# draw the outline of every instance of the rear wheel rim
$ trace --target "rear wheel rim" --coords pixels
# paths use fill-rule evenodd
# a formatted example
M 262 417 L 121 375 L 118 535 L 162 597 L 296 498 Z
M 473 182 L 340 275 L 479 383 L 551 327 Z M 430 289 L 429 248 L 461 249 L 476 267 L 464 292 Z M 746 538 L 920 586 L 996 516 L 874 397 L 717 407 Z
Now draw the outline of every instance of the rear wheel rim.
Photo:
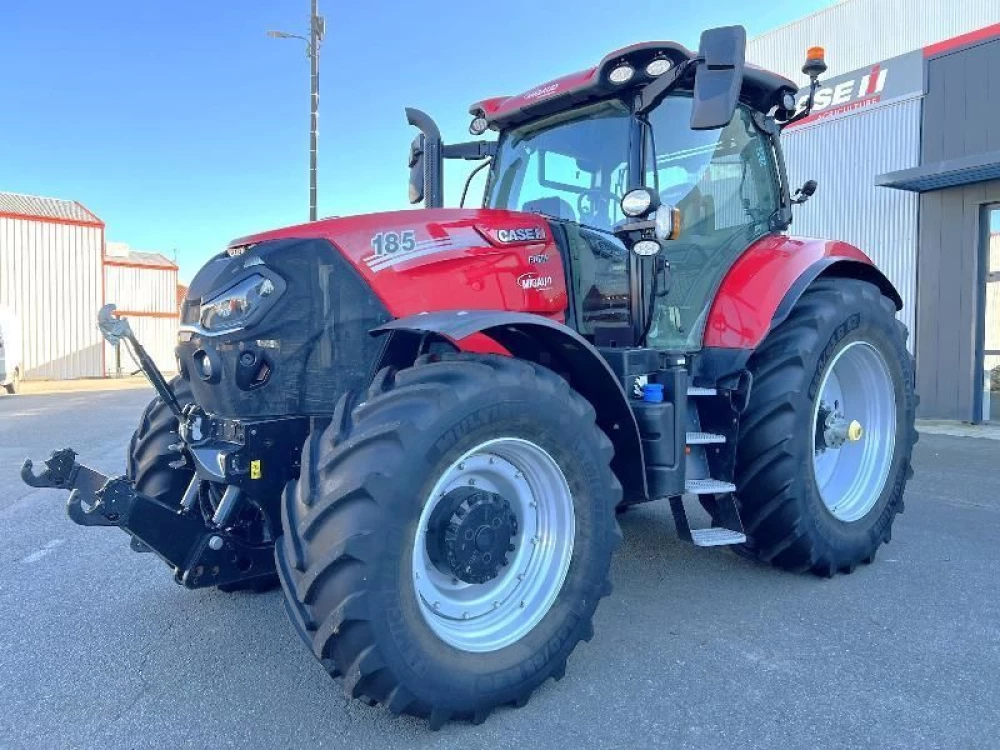
M 837 353 L 823 375 L 813 413 L 811 438 L 814 442 L 812 466 L 814 478 L 825 507 L 835 518 L 846 523 L 857 521 L 869 513 L 881 495 L 889 475 L 895 448 L 896 428 L 895 390 L 891 373 L 883 355 L 870 343 L 856 340 Z
M 444 642 L 460 650 L 479 653 L 499 650 L 520 640 L 537 625 L 553 605 L 566 578 L 572 556 L 575 533 L 574 505 L 570 488 L 558 464 L 547 451 L 532 442 L 517 438 L 497 438 L 476 446 L 447 467 L 424 502 L 415 537 L 412 555 L 412 575 L 418 607 L 431 630 Z M 508 561 L 493 579 L 481 584 L 466 583 L 436 567 L 428 551 L 428 527 L 437 504 L 452 491 L 470 486 L 502 496 L 518 521 Z

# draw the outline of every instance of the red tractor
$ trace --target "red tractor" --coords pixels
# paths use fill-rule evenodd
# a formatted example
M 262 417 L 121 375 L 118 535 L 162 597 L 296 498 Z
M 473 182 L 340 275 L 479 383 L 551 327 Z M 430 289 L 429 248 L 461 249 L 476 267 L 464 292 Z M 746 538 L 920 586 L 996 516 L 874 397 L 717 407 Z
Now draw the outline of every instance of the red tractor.
M 782 127 L 810 113 L 812 95 L 800 103 L 793 82 L 745 64 L 742 26 L 705 31 L 697 54 L 671 42 L 642 43 L 611 53 L 595 67 L 511 97 L 485 100 L 471 107 L 473 134 L 496 130 L 498 141 L 444 145 L 430 117 L 408 109 L 409 121 L 421 130 L 410 151 L 411 199 L 427 208 L 324 220 L 238 239 L 204 266 L 191 283 L 183 308 L 177 353 L 180 375 L 168 384 L 122 319 L 102 310 L 104 336 L 132 345 L 157 391 L 130 444 L 126 476 L 109 479 L 77 463 L 71 449 L 55 452 L 38 476 L 27 461 L 22 474 L 31 485 L 73 489 L 68 512 L 78 524 L 119 526 L 131 535 L 133 549 L 157 553 L 184 587 L 266 588 L 280 578 L 289 617 L 300 637 L 352 696 L 427 718 L 434 728 L 451 718 L 481 721 L 498 705 L 523 705 L 543 680 L 561 677 L 576 644 L 591 637 L 596 603 L 611 592 L 610 563 L 621 536 L 615 514 L 658 498 L 670 501 L 680 538 L 701 546 L 727 545 L 779 568 L 830 576 L 872 561 L 902 507 L 914 439 L 914 376 L 896 289 L 861 250 L 843 242 L 789 237 L 793 209 L 816 190 L 811 181 L 792 194 L 778 140 Z M 442 162 L 447 158 L 488 159 L 489 175 L 482 209 L 442 209 Z M 684 503 L 696 499 L 707 512 L 711 527 L 691 529 Z M 811 51 L 805 69 L 814 84 L 825 69 L 820 50 Z

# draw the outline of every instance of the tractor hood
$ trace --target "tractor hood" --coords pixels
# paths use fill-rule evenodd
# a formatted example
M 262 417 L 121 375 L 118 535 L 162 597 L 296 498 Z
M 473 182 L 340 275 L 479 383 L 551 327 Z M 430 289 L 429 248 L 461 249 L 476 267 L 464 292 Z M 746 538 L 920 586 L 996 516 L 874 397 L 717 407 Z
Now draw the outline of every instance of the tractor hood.
M 393 318 L 440 310 L 503 310 L 533 312 L 562 322 L 567 305 L 565 275 L 549 221 L 537 215 L 490 210 L 408 210 L 325 220 L 240 238 L 211 260 L 193 278 L 182 307 L 177 353 L 180 375 L 190 383 L 195 400 L 207 412 L 228 418 L 275 417 L 285 414 L 330 414 L 340 394 L 365 388 L 371 377 L 383 342 L 370 332 Z
M 328 219 L 238 238 L 229 244 L 229 254 L 241 253 L 260 243 L 291 239 L 326 239 L 347 260 L 394 318 L 428 311 L 454 309 L 486 309 L 531 312 L 561 319 L 567 305 L 567 293 L 562 263 L 553 238 L 553 229 L 545 218 L 535 214 L 491 209 L 425 209 L 377 213 Z

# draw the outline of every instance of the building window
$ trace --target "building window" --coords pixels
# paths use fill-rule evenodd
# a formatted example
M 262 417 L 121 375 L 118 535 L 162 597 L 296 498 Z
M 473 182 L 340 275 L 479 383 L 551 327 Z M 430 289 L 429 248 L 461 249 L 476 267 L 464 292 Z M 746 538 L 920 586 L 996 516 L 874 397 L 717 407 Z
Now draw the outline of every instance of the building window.
M 984 342 L 983 350 L 984 376 L 983 420 L 1000 423 L 1000 207 L 994 207 L 988 212 L 989 228 L 985 267 Z

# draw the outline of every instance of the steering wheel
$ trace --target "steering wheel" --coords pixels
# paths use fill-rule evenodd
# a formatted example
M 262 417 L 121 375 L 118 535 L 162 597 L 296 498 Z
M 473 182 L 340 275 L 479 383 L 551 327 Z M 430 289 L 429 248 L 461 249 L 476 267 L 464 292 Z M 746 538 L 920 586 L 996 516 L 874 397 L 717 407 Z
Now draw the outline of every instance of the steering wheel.
M 598 214 L 596 210 L 596 201 L 601 198 L 609 200 L 611 205 L 615 204 L 619 201 L 619 197 L 610 191 L 600 188 L 591 188 L 580 193 L 577 198 L 577 205 L 578 215 L 581 220 L 585 216 L 596 217 Z

